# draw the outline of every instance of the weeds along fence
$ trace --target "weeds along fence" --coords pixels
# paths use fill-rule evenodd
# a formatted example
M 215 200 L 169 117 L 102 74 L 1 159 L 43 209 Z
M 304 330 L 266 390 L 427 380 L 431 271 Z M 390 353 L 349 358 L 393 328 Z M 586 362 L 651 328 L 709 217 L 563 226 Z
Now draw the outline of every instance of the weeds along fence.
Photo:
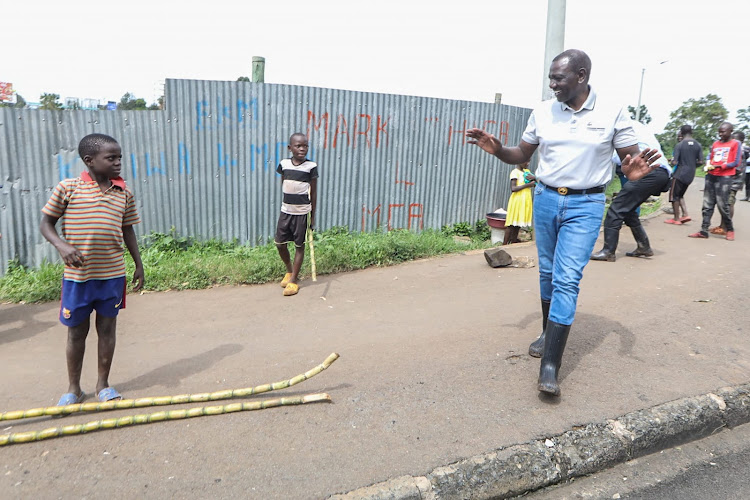
M 281 201 L 280 178 L 274 169 L 287 154 L 288 137 L 295 132 L 306 132 L 310 141 L 309 158 L 319 164 L 317 225 L 322 230 L 336 225 L 363 231 L 400 228 L 419 230 L 483 218 L 486 212 L 505 206 L 510 193 L 508 166 L 466 142 L 463 132 L 472 126 L 486 129 L 511 146 L 518 143 L 531 110 L 498 104 L 246 82 L 166 80 L 164 111 L 53 111 L 0 108 L 0 274 L 14 258 L 26 266 L 38 266 L 44 259 L 58 261 L 57 254 L 39 233 L 40 211 L 59 180 L 76 176 L 86 168 L 76 152 L 79 139 L 94 131 L 115 137 L 123 148 L 123 176 L 135 194 L 142 223 L 135 227 L 139 235 L 176 229 L 178 234 L 203 239 L 215 238 L 259 245 L 272 239 Z

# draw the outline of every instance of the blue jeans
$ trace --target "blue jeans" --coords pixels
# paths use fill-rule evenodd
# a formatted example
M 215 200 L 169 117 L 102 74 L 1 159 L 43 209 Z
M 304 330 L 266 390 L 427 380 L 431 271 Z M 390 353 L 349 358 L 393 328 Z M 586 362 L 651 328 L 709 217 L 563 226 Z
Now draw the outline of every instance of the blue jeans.
M 585 267 L 593 250 L 603 218 L 605 205 L 605 193 L 572 195 L 563 196 L 539 183 L 535 188 L 533 211 L 534 227 L 538 253 L 540 280 L 540 296 L 542 300 L 551 300 L 548 319 L 563 325 L 571 325 L 574 320 L 580 281 Z

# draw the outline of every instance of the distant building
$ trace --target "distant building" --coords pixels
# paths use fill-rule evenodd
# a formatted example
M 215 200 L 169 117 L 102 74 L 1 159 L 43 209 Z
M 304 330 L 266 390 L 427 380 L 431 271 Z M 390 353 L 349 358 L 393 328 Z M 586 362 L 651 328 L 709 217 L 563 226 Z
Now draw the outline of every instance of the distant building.
M 85 98 L 81 100 L 81 109 L 88 110 L 97 110 L 99 109 L 100 101 L 99 99 Z
M 66 96 L 65 101 L 63 108 L 66 109 L 71 109 L 75 110 L 77 109 L 81 109 L 80 101 L 78 98 L 74 97 L 67 97 Z
M 63 109 L 80 110 L 99 110 L 100 101 L 99 99 L 87 98 L 80 99 L 76 97 L 66 97 L 64 103 Z

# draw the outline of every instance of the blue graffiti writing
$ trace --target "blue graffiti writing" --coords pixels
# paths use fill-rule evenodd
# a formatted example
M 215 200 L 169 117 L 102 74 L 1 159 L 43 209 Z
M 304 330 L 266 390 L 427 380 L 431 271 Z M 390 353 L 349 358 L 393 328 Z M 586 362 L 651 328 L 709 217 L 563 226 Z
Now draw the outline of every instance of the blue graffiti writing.
M 190 155 L 184 143 L 178 143 L 178 170 L 180 174 L 185 173 L 190 176 Z
M 159 165 L 152 165 L 151 161 L 151 157 L 149 153 L 145 153 L 145 159 L 147 175 L 149 177 L 155 174 L 167 175 L 165 165 L 166 165 L 165 158 L 165 154 L 163 151 L 159 153 L 160 162 Z
M 224 153 L 222 142 L 217 144 L 218 154 L 218 158 L 219 168 L 224 168 L 227 176 L 231 174 L 229 168 L 230 164 L 233 167 L 237 166 L 237 162 L 236 158 L 230 158 L 229 154 Z
M 207 100 L 200 100 L 196 102 L 196 130 L 211 130 L 214 123 L 217 125 L 236 123 L 243 127 L 247 126 L 254 127 L 258 119 L 258 102 L 255 97 L 247 101 L 238 98 L 233 107 L 222 103 L 221 97 L 217 97 L 215 105 Z
M 59 180 L 63 181 L 62 180 L 73 177 L 72 169 L 79 160 L 80 162 L 80 158 L 74 158 L 69 162 L 64 162 L 62 155 L 57 155 L 58 164 Z

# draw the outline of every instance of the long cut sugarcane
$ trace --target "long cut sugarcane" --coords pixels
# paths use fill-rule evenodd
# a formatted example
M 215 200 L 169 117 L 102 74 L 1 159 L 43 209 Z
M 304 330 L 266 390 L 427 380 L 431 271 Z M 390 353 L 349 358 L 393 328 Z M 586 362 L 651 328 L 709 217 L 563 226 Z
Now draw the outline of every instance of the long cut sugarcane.
M 314 236 L 313 229 L 310 225 L 312 215 L 308 214 L 308 222 L 307 235 L 308 245 L 310 249 L 311 275 L 312 281 L 317 281 L 316 266 L 315 254 L 314 247 Z
M 38 441 L 59 437 L 75 435 L 107 429 L 165 421 L 246 411 L 259 410 L 281 406 L 298 405 L 323 401 L 331 401 L 330 397 L 326 392 L 301 396 L 278 398 L 274 399 L 241 403 L 234 403 L 222 406 L 216 406 L 198 407 L 189 409 L 161 411 L 154 413 L 106 419 L 84 423 L 50 428 L 39 431 L 30 431 L 0 435 L 0 446 Z
M 102 402 L 78 403 L 65 406 L 55 406 L 5 412 L 0 415 L 0 421 L 39 417 L 44 416 L 60 416 L 80 412 L 108 411 L 109 410 L 180 404 L 220 400 L 253 395 L 287 388 L 309 379 L 326 369 L 340 356 L 336 353 L 332 353 L 320 364 L 304 373 L 286 380 L 241 389 L 217 391 L 209 393 L 186 394 L 173 396 L 151 397 Z

